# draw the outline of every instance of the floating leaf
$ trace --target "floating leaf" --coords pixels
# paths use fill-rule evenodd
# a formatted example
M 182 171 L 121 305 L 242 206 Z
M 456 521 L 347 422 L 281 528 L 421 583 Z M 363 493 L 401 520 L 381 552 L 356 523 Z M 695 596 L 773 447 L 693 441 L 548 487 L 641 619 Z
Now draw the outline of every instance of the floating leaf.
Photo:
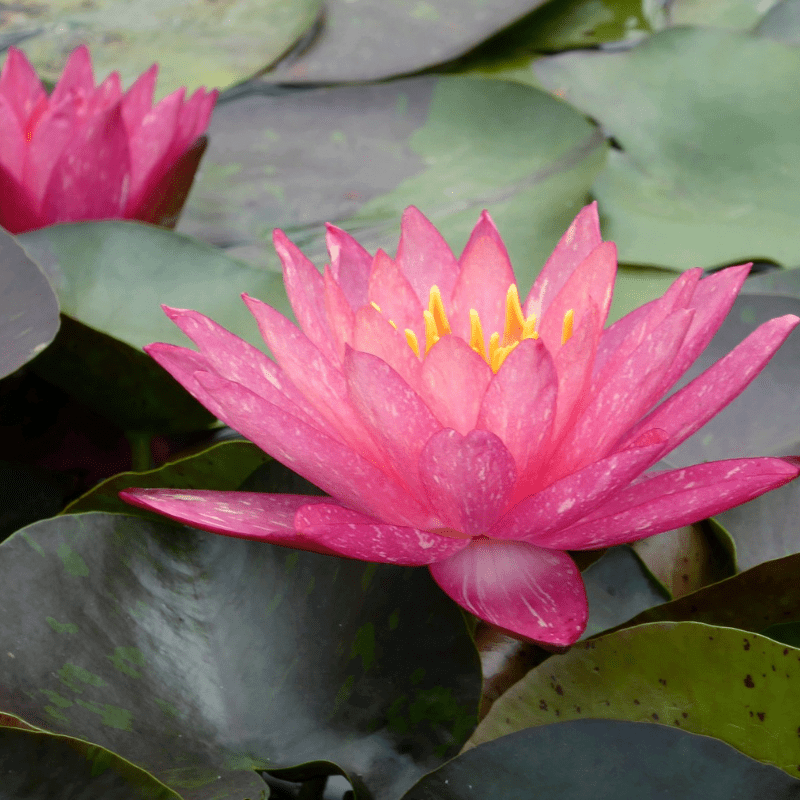
M 314 763 L 304 770 L 344 771 L 363 797 L 397 797 L 422 774 L 456 753 L 473 727 L 481 687 L 478 658 L 461 613 L 435 585 L 428 571 L 355 562 L 210 534 L 120 514 L 91 513 L 44 520 L 16 533 L 0 546 L 0 616 L 4 621 L 0 708 L 46 729 L 85 737 L 138 763 L 190 800 L 257 798 L 266 787 L 254 771 Z
M 528 798 L 556 798 L 562 800 L 637 800 L 646 797 L 669 797 L 684 800 L 760 800 L 766 796 L 774 800 L 790 800 L 800 794 L 800 783 L 774 767 L 756 762 L 721 741 L 662 726 L 611 720 L 583 719 L 526 729 L 481 745 L 464 753 L 423 778 L 404 796 L 403 800 L 465 800 L 477 797 Z
M 762 636 L 726 628 L 687 622 L 640 625 L 577 644 L 566 654 L 549 658 L 503 695 L 494 705 L 467 744 L 472 747 L 526 727 L 579 718 L 598 718 L 660 723 L 719 738 L 752 758 L 779 766 L 796 777 L 800 772 L 797 754 L 797 717 L 794 703 L 788 701 L 800 676 L 800 651 Z

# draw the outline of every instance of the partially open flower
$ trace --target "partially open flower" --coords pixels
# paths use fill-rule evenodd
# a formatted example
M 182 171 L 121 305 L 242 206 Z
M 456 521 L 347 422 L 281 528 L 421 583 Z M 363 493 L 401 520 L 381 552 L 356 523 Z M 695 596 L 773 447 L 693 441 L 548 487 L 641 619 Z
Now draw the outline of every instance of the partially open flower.
M 665 401 L 656 405 L 706 346 L 729 310 L 749 268 L 733 267 L 701 280 L 698 268 L 682 274 L 664 295 L 604 329 L 616 271 L 616 247 L 601 241 L 596 205 L 585 207 L 562 238 L 523 303 L 506 250 L 488 213 L 483 213 L 458 261 L 437 231 L 414 207 L 405 212 L 396 260 L 379 251 L 374 258 L 346 233 L 330 225 L 328 239 L 331 262 L 323 276 L 279 230 L 274 237 L 299 328 L 261 301 L 244 297 L 276 361 L 196 312 L 167 308 L 168 314 L 200 350 L 154 344 L 147 351 L 214 414 L 330 495 L 323 497 L 235 492 L 130 489 L 122 495 L 130 502 L 213 532 L 378 562 L 428 566 L 442 589 L 471 613 L 523 638 L 559 646 L 575 642 L 587 623 L 587 601 L 580 574 L 566 550 L 595 549 L 631 541 L 690 523 L 751 499 L 798 476 L 796 460 L 775 458 L 738 459 L 647 473 L 659 459 L 700 428 L 748 385 L 800 320 L 790 315 L 765 323 L 722 360 Z
M 151 67 L 123 95 L 118 74 L 114 72 L 96 88 L 88 49 L 81 46 L 71 54 L 60 80 L 49 98 L 29 61 L 21 51 L 11 46 L 0 77 L 0 224 L 14 234 L 60 222 L 119 218 L 134 219 L 173 227 L 187 195 L 206 143 L 204 136 L 218 93 L 198 89 L 187 101 L 182 88 L 152 106 L 158 66 Z

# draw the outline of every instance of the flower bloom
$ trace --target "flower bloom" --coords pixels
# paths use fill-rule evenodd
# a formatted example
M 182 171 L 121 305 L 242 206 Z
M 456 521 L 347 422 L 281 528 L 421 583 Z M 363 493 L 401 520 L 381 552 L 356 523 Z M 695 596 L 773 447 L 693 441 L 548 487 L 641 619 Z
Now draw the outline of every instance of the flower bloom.
M 322 276 L 280 230 L 273 236 L 299 328 L 261 301 L 244 296 L 276 361 L 195 311 L 165 309 L 200 351 L 154 343 L 147 351 L 217 416 L 331 496 L 133 489 L 122 494 L 130 502 L 209 531 L 359 559 L 405 565 L 427 565 L 440 588 L 471 613 L 519 636 L 556 646 L 573 643 L 585 628 L 588 610 L 581 575 L 566 550 L 596 549 L 628 542 L 702 519 L 790 481 L 800 470 L 792 458 L 734 459 L 667 471 L 646 472 L 663 456 L 698 429 L 745 388 L 800 320 L 791 315 L 768 321 L 719 362 L 661 404 L 656 404 L 709 342 L 729 310 L 749 269 L 745 264 L 702 279 L 699 268 L 683 273 L 665 293 L 604 330 L 616 271 L 615 245 L 601 240 L 596 204 L 581 210 L 522 303 L 504 245 L 489 215 L 484 211 L 458 261 L 432 224 L 415 207 L 406 210 L 396 259 L 379 250 L 373 258 L 344 231 L 328 226 L 329 265 Z
M 11 46 L 0 76 L 0 224 L 14 234 L 60 222 L 95 219 L 128 218 L 173 227 L 186 198 L 206 143 L 202 135 L 208 124 L 218 92 L 199 90 L 185 101 L 185 89 L 180 89 L 153 106 L 157 64 L 142 75 L 124 95 L 121 90 L 119 74 L 113 73 L 96 88 L 88 48 L 79 46 L 71 55 L 51 97 L 47 95 L 33 67 L 21 51 Z

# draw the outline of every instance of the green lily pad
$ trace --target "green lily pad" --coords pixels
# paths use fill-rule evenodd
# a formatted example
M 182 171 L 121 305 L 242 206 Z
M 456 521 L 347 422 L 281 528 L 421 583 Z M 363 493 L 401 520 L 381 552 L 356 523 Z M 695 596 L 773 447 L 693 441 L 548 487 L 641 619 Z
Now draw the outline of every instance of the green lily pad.
M 711 27 L 742 31 L 752 28 L 776 4 L 776 0 L 657 0 L 649 0 L 643 5 L 653 27 L 659 29 L 666 27 L 689 26 Z
M 800 2 L 796 0 L 778 0 L 760 20 L 753 31 L 756 35 L 793 45 L 800 44 Z
M 124 0 L 94 0 L 90 4 L 61 0 L 53 0 L 45 4 L 33 3 L 20 6 L 4 20 L 0 32 L 7 35 L 22 33 L 31 34 L 20 45 L 45 80 L 56 83 L 71 51 L 81 44 L 89 45 L 97 78 L 103 78 L 112 71 L 119 71 L 126 87 L 154 63 L 159 62 L 158 96 L 163 96 L 182 86 L 192 91 L 199 86 L 222 87 L 244 80 L 273 62 L 294 44 L 313 24 L 322 7 L 321 0 L 239 0 L 234 3 L 200 3 L 181 0 L 140 0 L 133 4 Z
M 254 444 L 243 441 L 229 441 L 220 443 L 199 453 L 166 464 L 156 469 L 144 472 L 128 472 L 112 477 L 71 503 L 63 512 L 72 514 L 96 511 L 136 514 L 143 517 L 164 522 L 164 518 L 141 509 L 134 509 L 119 498 L 118 493 L 124 489 L 135 487 L 154 488 L 237 490 L 256 469 L 273 460 Z
M 59 327 L 59 310 L 58 301 L 42 271 L 27 256 L 12 236 L 0 228 L 0 331 L 0 378 L 7 376 L 45 349 L 55 336 Z
M 415 72 L 456 58 L 543 4 L 546 0 L 419 0 L 389 3 L 379 0 L 330 0 L 326 5 L 325 23 L 314 39 L 302 53 L 277 66 L 265 79 L 276 83 L 325 83 L 371 81 Z
M 2 778 L 0 793 L 1 800 L 59 800 L 68 798 L 76 800 L 180 800 L 179 796 L 151 775 L 104 748 L 79 739 L 16 727 L 0 727 L 0 774 Z
M 263 345 L 255 323 L 238 296 L 245 291 L 285 311 L 289 310 L 280 275 L 255 269 L 226 255 L 215 248 L 168 230 L 130 221 L 102 221 L 57 225 L 30 232 L 18 237 L 29 256 L 41 266 L 56 291 L 63 312 L 91 328 L 114 337 L 138 349 L 154 341 L 186 345 L 186 339 L 159 307 L 164 304 L 201 311 L 250 341 Z
M 701 28 L 680 28 L 658 32 L 627 52 L 574 52 L 536 61 L 533 68 L 543 85 L 597 120 L 622 149 L 610 152 L 607 166 L 593 187 L 604 221 L 604 235 L 618 244 L 621 261 L 680 269 L 696 266 L 707 267 L 765 257 L 786 265 L 800 263 L 800 241 L 795 234 L 795 209 L 800 206 L 800 107 L 795 101 L 794 87 L 800 79 L 800 50 L 749 34 Z
M 721 741 L 662 726 L 611 720 L 583 719 L 526 729 L 481 745 L 464 753 L 421 780 L 404 796 L 403 800 L 465 800 L 477 797 L 501 797 L 505 800 L 526 800 L 530 798 L 558 798 L 562 800 L 640 800 L 645 797 L 666 797 L 684 800 L 760 800 L 766 796 L 774 800 L 789 800 L 800 795 L 800 783 L 774 767 L 756 762 Z
M 467 744 L 473 746 L 530 726 L 581 718 L 619 719 L 637 722 L 654 722 L 718 738 L 757 760 L 776 765 L 795 777 L 800 775 L 800 763 L 797 757 L 797 717 L 793 698 L 800 673 L 800 651 L 762 636 L 729 628 L 686 622 L 648 624 L 622 630 L 576 645 L 566 654 L 549 658 L 503 695 L 493 706 Z
M 800 647 L 800 623 L 796 621 L 771 625 L 761 632 L 761 634 L 784 644 L 788 644 L 793 647 Z
M 455 250 L 460 252 L 483 207 L 489 209 L 504 237 L 522 285 L 529 285 L 579 208 L 587 201 L 589 186 L 604 162 L 606 146 L 601 133 L 574 110 L 537 90 L 514 83 L 456 77 L 423 77 L 376 85 L 327 88 L 267 96 L 253 93 L 219 103 L 212 123 L 209 149 L 180 223 L 180 229 L 224 247 L 237 256 L 278 269 L 268 233 L 279 226 L 320 266 L 327 261 L 322 223 L 329 220 L 351 232 L 369 249 L 396 250 L 401 213 L 410 203 L 419 207 L 439 228 Z
M 224 537 L 119 514 L 64 515 L 29 526 L 0 544 L 0 615 L 4 621 L 0 708 L 48 730 L 87 738 L 139 764 L 189 800 L 258 798 L 266 787 L 254 770 L 285 768 L 315 762 L 304 769 L 346 774 L 361 798 L 400 796 L 418 777 L 457 752 L 474 726 L 480 691 L 479 660 L 460 610 L 439 591 L 427 570 L 367 564 Z
M 797 575 L 800 568 L 800 553 L 763 563 L 670 602 L 645 610 L 625 623 L 624 627 L 663 621 L 690 621 L 730 627 L 748 631 L 760 632 L 772 625 L 779 625 L 800 617 L 800 588 L 797 581 Z

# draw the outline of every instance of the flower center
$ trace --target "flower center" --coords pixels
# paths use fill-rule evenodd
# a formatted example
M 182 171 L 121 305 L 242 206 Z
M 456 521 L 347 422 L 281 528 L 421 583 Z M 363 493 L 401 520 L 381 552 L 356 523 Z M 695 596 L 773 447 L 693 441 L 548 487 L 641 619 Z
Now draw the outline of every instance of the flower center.
M 489 338 L 489 344 L 487 352 L 482 326 L 476 309 L 470 309 L 470 347 L 482 357 L 496 373 L 507 357 L 523 339 L 538 339 L 535 314 L 526 318 L 523 314 L 516 285 L 511 283 L 506 294 L 505 322 L 502 339 L 499 332 L 493 332 Z M 435 285 L 430 288 L 428 308 L 423 311 L 425 330 L 425 343 L 423 352 L 415 332 L 407 328 L 404 333 L 408 344 L 418 358 L 422 358 L 441 337 L 452 333 L 439 288 Z M 562 346 L 572 337 L 574 310 L 570 309 L 565 314 L 562 327 Z M 380 307 L 374 302 L 370 304 L 380 313 Z M 397 329 L 397 325 L 390 319 L 390 324 Z

